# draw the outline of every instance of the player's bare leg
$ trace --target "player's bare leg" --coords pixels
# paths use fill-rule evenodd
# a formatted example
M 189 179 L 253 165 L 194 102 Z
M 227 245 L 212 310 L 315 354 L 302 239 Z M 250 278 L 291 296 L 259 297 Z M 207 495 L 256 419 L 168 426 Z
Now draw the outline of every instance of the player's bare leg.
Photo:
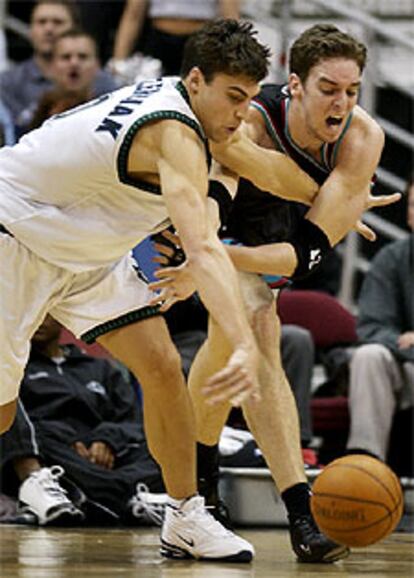
M 172 498 L 180 499 L 196 494 L 195 437 L 195 423 L 190 399 L 181 369 L 181 361 L 178 353 L 171 341 L 165 322 L 161 317 L 154 317 L 113 331 L 99 338 L 101 344 L 132 371 L 139 381 L 143 391 L 143 412 L 145 429 L 149 448 L 154 458 L 160 465 L 167 491 Z
M 210 320 L 209 323 L 209 338 L 200 348 L 193 362 L 189 375 L 189 387 L 193 403 L 196 421 L 196 429 L 197 441 L 209 446 L 215 445 L 218 441 L 231 409 L 231 405 L 227 402 L 212 405 L 206 402 L 206 398 L 203 392 L 203 385 L 208 377 L 218 371 L 226 365 L 227 361 L 231 354 L 231 350 L 227 340 L 216 323 Z
M 170 498 L 165 514 L 161 535 L 161 555 L 170 558 L 192 558 L 233 562 L 251 562 L 255 551 L 247 541 L 228 531 L 212 517 L 205 507 L 204 499 L 196 494 L 195 437 L 195 423 L 189 394 L 181 369 L 181 359 L 170 338 L 166 323 L 162 317 L 153 317 L 111 332 L 99 339 L 100 343 L 132 370 L 142 386 L 144 404 L 143 408 L 144 422 L 150 452 L 161 467 L 166 488 Z
M 240 279 L 242 292 L 248 311 L 250 322 L 254 330 L 260 353 L 260 400 L 249 399 L 242 404 L 243 411 L 250 429 L 264 456 L 276 485 L 283 496 L 289 515 L 292 546 L 299 560 L 306 562 L 330 562 L 347 556 L 347 549 L 332 542 L 319 532 L 314 523 L 309 508 L 309 491 L 301 454 L 299 421 L 295 400 L 281 364 L 280 349 L 280 323 L 276 314 L 274 297 L 271 291 L 259 276 L 242 273 Z M 228 404 L 214 405 L 212 410 L 201 393 L 201 384 L 208 371 L 216 371 L 218 366 L 225 363 L 229 353 L 224 337 L 215 323 L 210 321 L 209 330 L 209 342 L 196 358 L 193 370 L 190 374 L 191 392 L 196 414 L 198 441 L 211 447 L 218 443 L 220 432 L 220 420 L 223 426 L 230 408 Z
M 240 274 L 241 286 L 250 319 L 261 353 L 259 374 L 261 399 L 245 401 L 242 406 L 249 427 L 264 455 L 273 477 L 280 491 L 300 482 L 306 481 L 301 453 L 298 416 L 294 397 L 281 365 L 280 352 L 280 324 L 276 316 L 274 298 L 269 288 L 256 275 Z M 229 347 L 217 324 L 210 320 L 209 329 L 209 338 L 197 355 L 190 372 L 189 384 L 196 417 L 197 441 L 211 447 L 218 442 L 220 434 L 229 414 L 230 408 L 229 403 L 211 405 L 207 404 L 202 391 L 202 384 L 208 376 L 224 366 L 230 353 Z M 288 456 L 288 459 L 280 459 L 281 454 Z
M 247 400 L 242 405 L 245 418 L 252 433 L 265 458 L 280 493 L 295 484 L 307 481 L 304 470 L 300 441 L 300 428 L 296 403 L 282 366 L 280 347 L 280 322 L 277 316 L 275 300 L 271 290 L 257 275 L 241 274 L 240 279 L 245 302 L 247 306 L 250 320 L 261 353 L 260 378 L 260 387 L 261 399 L 257 401 Z M 281 460 L 281 455 L 289 457 Z

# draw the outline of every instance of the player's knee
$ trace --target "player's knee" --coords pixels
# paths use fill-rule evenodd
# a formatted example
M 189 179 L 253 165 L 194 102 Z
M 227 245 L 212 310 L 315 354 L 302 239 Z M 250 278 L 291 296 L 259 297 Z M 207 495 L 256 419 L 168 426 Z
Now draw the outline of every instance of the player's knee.
M 0 435 L 1 435 L 9 430 L 13 424 L 15 418 L 17 405 L 17 400 L 13 400 L 13 401 L 6 404 L 0 406 Z
M 163 390 L 165 389 L 169 391 L 173 390 L 175 384 L 180 385 L 184 381 L 181 358 L 175 347 L 171 346 L 164 349 L 162 355 L 154 356 L 153 360 L 147 362 L 144 372 L 142 367 L 133 368 L 133 372 L 136 376 L 144 389 L 151 389 L 152 392 Z
M 239 275 L 240 286 L 248 314 L 253 315 L 259 310 L 273 307 L 274 299 L 273 292 L 263 280 L 262 278 L 256 275 L 246 274 L 243 275 Z

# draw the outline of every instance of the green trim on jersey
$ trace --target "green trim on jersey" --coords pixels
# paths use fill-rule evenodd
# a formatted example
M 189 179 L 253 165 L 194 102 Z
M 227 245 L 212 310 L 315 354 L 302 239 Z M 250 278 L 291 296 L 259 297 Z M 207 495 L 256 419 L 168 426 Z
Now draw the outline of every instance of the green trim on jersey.
M 161 194 L 161 190 L 160 186 L 140 180 L 132 178 L 128 176 L 127 167 L 128 156 L 132 142 L 140 128 L 149 122 L 159 120 L 177 120 L 185 124 L 194 130 L 202 140 L 206 147 L 206 153 L 208 159 L 208 153 L 207 142 L 201 127 L 197 122 L 184 114 L 174 110 L 163 110 L 149 113 L 143 116 L 133 123 L 126 133 L 120 148 L 117 161 L 118 173 L 119 178 L 122 183 L 136 187 L 155 194 Z
M 353 111 L 351 111 L 346 122 L 343 130 L 337 141 L 335 142 L 331 156 L 331 158 L 327 160 L 332 169 L 335 167 L 338 153 L 340 145 L 341 144 L 343 139 L 351 124 L 353 116 Z
M 138 321 L 150 318 L 162 314 L 159 310 L 161 306 L 155 305 L 157 306 L 147 306 L 140 309 L 129 312 L 115 319 L 110 320 L 99 325 L 81 335 L 81 339 L 88 344 L 93 343 L 96 339 L 96 338 L 113 330 L 120 328 Z
M 191 103 L 189 95 L 187 90 L 182 80 L 179 80 L 175 87 L 190 107 L 191 109 Z

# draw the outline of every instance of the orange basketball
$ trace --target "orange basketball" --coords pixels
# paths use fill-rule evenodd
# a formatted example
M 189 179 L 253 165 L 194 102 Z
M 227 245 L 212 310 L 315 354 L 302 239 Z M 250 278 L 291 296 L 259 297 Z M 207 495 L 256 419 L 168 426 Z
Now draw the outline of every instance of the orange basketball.
M 314 518 L 322 532 L 335 541 L 348 546 L 361 547 L 373 544 L 387 536 L 395 529 L 402 516 L 403 508 L 403 496 L 399 480 L 389 467 L 377 459 L 364 455 L 350 455 L 331 462 L 318 476 L 313 484 L 311 502 L 311 508 Z

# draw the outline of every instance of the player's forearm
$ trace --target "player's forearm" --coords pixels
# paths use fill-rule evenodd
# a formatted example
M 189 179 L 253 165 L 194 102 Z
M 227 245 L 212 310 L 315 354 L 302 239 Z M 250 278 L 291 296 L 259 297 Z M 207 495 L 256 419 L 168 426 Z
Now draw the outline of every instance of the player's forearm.
M 234 348 L 241 345 L 251 346 L 253 342 L 253 335 L 247 319 L 239 288 L 236 274 L 231 262 L 220 242 L 214 240 L 206 244 L 204 248 L 192 255 L 191 253 L 187 255 L 189 269 L 201 298 L 208 311 L 220 326 Z
M 226 245 L 226 249 L 235 267 L 239 270 L 247 272 L 274 275 L 291 276 L 296 268 L 297 262 L 295 251 L 291 244 L 287 243 L 278 243 L 276 244 L 262 245 L 255 247 L 236 246 L 232 245 Z
M 338 184 L 338 187 L 332 186 L 326 189 L 322 188 L 312 207 L 307 213 L 306 218 L 319 226 L 326 234 L 332 247 L 342 240 L 354 227 L 356 222 L 362 215 L 365 209 L 365 204 L 368 193 L 368 186 L 363 190 L 357 193 L 352 193 L 350 188 Z
M 274 195 L 290 201 L 297 201 L 307 205 L 311 206 L 319 190 L 318 185 L 288 157 L 281 153 L 271 150 L 260 149 L 260 155 L 258 155 L 258 163 L 253 167 L 252 166 L 249 180 L 255 179 L 257 186 L 263 190 L 268 191 Z M 263 161 L 259 161 L 259 159 L 263 158 Z
M 261 147 L 242 136 L 241 138 L 228 144 L 220 145 L 212 143 L 211 151 L 215 159 L 239 175 L 251 181 L 259 188 L 284 199 L 297 201 L 310 206 L 313 202 L 319 190 L 317 183 L 308 175 L 292 160 L 282 153 Z

